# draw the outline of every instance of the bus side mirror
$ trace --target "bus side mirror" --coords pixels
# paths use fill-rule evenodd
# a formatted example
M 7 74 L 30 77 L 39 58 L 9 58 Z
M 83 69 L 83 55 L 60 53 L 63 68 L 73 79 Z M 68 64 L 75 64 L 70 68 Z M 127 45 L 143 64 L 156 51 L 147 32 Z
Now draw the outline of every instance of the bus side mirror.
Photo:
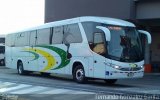
M 72 55 L 73 54 L 69 53 L 70 44 L 68 43 L 64 44 L 67 46 L 67 52 L 66 50 L 67 56 L 66 54 L 67 58 L 68 59 L 72 58 Z
M 138 30 L 139 33 L 144 34 L 147 36 L 148 44 L 151 44 L 152 40 L 151 38 L 151 34 L 149 32 L 142 30 Z
M 111 39 L 111 34 L 109 29 L 105 27 L 101 26 L 96 26 L 96 28 L 102 30 L 105 34 L 106 41 L 110 41 Z
M 67 59 L 71 59 L 72 58 L 72 54 L 68 52 L 67 55 Z

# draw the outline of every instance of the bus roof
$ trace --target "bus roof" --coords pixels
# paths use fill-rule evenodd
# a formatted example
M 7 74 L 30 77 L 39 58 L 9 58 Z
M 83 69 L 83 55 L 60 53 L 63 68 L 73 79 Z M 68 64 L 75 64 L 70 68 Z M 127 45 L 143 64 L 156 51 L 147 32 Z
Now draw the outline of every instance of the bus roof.
M 129 22 L 119 19 L 104 17 L 89 16 L 83 16 L 85 17 L 80 17 L 68 19 L 64 20 L 58 21 L 47 23 L 44 24 L 39 26 L 23 30 L 15 32 L 14 33 L 29 31 L 40 29 L 46 28 L 50 27 L 63 25 L 76 23 L 81 22 L 90 22 L 88 21 L 93 22 L 97 22 L 111 25 L 124 26 L 135 27 L 135 25 Z
M 105 17 L 97 17 L 91 16 L 88 16 L 84 17 L 80 17 L 80 20 L 83 21 L 90 21 L 103 23 L 112 25 L 123 26 L 135 27 L 135 25 L 127 21 L 125 21 L 120 19 Z
M 93 22 L 97 22 L 107 24 L 120 26 L 124 26 L 135 27 L 135 25 L 127 21 L 126 21 L 119 19 L 106 17 L 102 17 L 90 16 L 83 16 L 85 17 L 80 17 L 68 19 L 60 21 L 50 22 L 51 23 L 46 23 L 46 25 L 49 24 L 47 25 L 51 25 L 55 26 L 53 25 L 57 26 L 62 25 L 75 23 L 82 22 L 90 22 L 88 21 Z

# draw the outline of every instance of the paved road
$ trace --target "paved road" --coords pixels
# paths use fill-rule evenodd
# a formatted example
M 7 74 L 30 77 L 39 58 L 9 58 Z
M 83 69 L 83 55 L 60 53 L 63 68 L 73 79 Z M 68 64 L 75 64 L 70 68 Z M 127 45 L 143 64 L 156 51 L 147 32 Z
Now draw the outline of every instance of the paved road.
M 130 79 L 118 80 L 116 84 L 114 85 L 106 85 L 103 81 L 97 80 L 91 80 L 86 84 L 78 84 L 73 81 L 72 78 L 67 76 L 64 78 L 52 76 L 48 77 L 42 76 L 40 74 L 36 73 L 28 75 L 22 76 L 18 75 L 16 70 L 11 69 L 7 69 L 1 66 L 0 71 L 0 91 L 1 93 L 10 94 L 21 94 L 20 96 L 28 98 L 37 98 L 48 100 L 45 98 L 55 99 L 59 99 L 59 100 L 68 98 L 72 100 L 73 99 L 82 100 L 82 98 L 88 99 L 89 100 L 93 100 L 99 98 L 96 94 L 105 94 L 110 95 L 108 94 L 125 95 L 142 95 L 142 93 L 144 97 L 140 97 L 138 98 L 150 97 L 154 95 L 159 96 L 160 94 L 160 85 L 159 87 L 160 79 L 160 74 L 145 74 L 144 78 L 140 79 Z

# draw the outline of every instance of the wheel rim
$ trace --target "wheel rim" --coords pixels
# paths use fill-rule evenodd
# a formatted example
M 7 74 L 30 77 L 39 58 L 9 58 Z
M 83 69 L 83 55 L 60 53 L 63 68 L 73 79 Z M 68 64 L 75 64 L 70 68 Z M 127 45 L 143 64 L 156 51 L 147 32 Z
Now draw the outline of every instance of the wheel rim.
M 84 72 L 83 69 L 78 69 L 76 72 L 76 79 L 80 81 L 83 80 L 84 76 Z

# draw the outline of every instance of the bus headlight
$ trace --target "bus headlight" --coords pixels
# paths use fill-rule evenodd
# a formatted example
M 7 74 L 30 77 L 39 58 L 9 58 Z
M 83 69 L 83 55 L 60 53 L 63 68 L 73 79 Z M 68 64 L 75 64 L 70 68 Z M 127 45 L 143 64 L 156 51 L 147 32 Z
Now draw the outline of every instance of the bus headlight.
M 141 66 L 139 67 L 144 68 L 144 65 L 141 65 L 143 66 Z
M 111 67 L 117 69 L 121 69 L 121 66 L 116 65 L 112 64 L 111 63 Z
M 114 66 L 114 68 L 119 69 L 120 69 L 120 66 L 116 66 L 118 65 Z

